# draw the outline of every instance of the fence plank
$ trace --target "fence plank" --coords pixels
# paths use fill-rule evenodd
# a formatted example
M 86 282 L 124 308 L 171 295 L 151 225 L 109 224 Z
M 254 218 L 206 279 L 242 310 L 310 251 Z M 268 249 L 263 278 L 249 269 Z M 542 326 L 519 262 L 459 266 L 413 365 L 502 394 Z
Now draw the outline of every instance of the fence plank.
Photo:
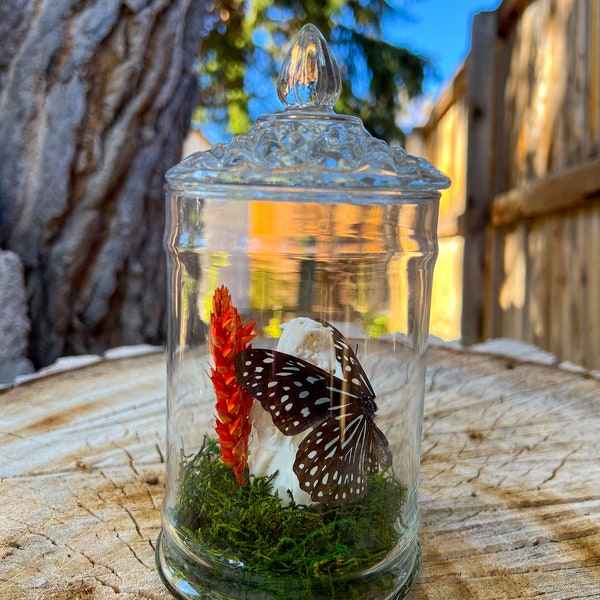
M 583 364 L 585 358 L 583 354 L 584 341 L 586 334 L 582 320 L 585 313 L 583 309 L 585 302 L 586 294 L 585 283 L 582 277 L 582 271 L 584 259 L 581 255 L 580 232 L 579 226 L 581 222 L 581 210 L 577 210 L 563 216 L 563 235 L 562 248 L 565 265 L 566 281 L 564 298 L 566 302 L 562 308 L 563 320 L 563 330 L 569 332 L 561 345 L 562 358 L 567 358 L 576 364 Z
M 586 308 L 585 323 L 588 334 L 585 346 L 585 355 L 588 359 L 590 365 L 600 369 L 600 251 L 600 206 L 596 206 L 596 210 L 591 210 L 584 218 L 585 228 L 585 244 L 584 251 L 588 259 L 587 284 L 588 300 Z
M 486 243 L 486 260 L 485 301 L 484 322 L 483 339 L 490 339 L 502 336 L 502 312 L 499 302 L 499 293 L 501 288 L 502 282 L 504 242 L 504 234 L 497 229 L 489 228 Z
M 504 0 L 497 10 L 498 16 L 498 31 L 500 35 L 506 34 L 512 27 L 515 21 L 519 18 L 522 13 L 533 0 Z
M 481 340 L 483 335 L 484 269 L 486 240 L 485 231 L 488 220 L 491 195 L 493 152 L 493 116 L 494 42 L 497 24 L 495 12 L 483 12 L 475 15 L 473 22 L 472 49 L 467 63 L 468 73 L 468 84 L 466 94 L 469 116 L 468 121 L 466 210 L 462 224 L 465 237 L 463 272 L 463 309 L 461 322 L 462 338 L 463 342 L 468 344 Z
M 588 23 L 589 18 L 587 0 L 562 0 L 562 4 L 567 4 L 563 9 L 562 19 L 567 22 L 566 29 L 568 42 L 567 47 L 567 63 L 561 66 L 566 70 L 568 75 L 566 96 L 566 105 L 561 113 L 565 118 L 567 126 L 566 139 L 567 164 L 576 164 L 585 158 L 585 149 L 588 144 L 588 118 L 587 109 L 588 86 L 587 69 Z
M 550 282 L 549 309 L 548 327 L 549 329 L 549 345 L 547 349 L 558 356 L 557 349 L 560 354 L 561 346 L 565 343 L 563 337 L 563 327 L 562 315 L 559 309 L 563 302 L 563 297 L 566 279 L 564 260 L 564 253 L 561 246 L 562 238 L 562 229 L 563 223 L 560 217 L 554 215 L 550 217 L 550 236 L 549 257 L 552 268 L 549 272 Z
M 588 151 L 589 155 L 600 154 L 600 3 L 596 0 L 589 0 L 589 21 L 590 25 L 588 51 L 589 93 L 588 100 L 588 104 L 590 136 L 590 143 Z
M 600 369 L 600 135 L 600 2 L 596 0 L 504 0 L 495 13 L 482 13 L 474 20 L 472 48 L 461 75 L 465 96 L 455 95 L 456 85 L 446 90 L 423 131 L 423 147 L 456 155 L 462 139 L 457 129 L 442 123 L 455 109 L 452 104 L 462 103 L 467 112 L 467 158 L 464 214 L 459 219 L 459 232 L 464 236 L 462 338 L 467 344 L 481 337 L 513 336 L 539 345 L 560 357 L 593 369 Z M 444 225 L 440 231 L 449 235 L 456 231 Z
M 585 202 L 600 191 L 600 157 L 595 157 L 579 164 L 554 173 L 543 179 L 511 190 L 496 197 L 493 202 L 491 214 L 491 222 L 493 226 L 502 226 L 523 219 L 552 213 L 569 208 L 574 208 Z

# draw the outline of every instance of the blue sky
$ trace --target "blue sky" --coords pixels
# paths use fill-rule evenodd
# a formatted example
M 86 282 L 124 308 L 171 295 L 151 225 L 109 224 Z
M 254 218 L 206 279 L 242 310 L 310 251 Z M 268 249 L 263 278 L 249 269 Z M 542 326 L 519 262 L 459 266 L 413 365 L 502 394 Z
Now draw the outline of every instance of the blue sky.
M 428 74 L 424 87 L 425 96 L 407 105 L 400 121 L 400 126 L 407 132 L 413 127 L 424 124 L 432 106 L 467 55 L 470 47 L 471 39 L 471 27 L 473 15 L 483 10 L 495 10 L 502 0 L 390 0 L 390 4 L 399 8 L 404 17 L 389 24 L 383 22 L 384 36 L 388 41 L 408 48 L 414 52 L 430 58 L 435 66 L 433 72 Z M 271 88 L 272 82 L 268 81 L 268 91 L 265 97 L 259 99 L 256 106 L 250 106 L 250 116 L 252 121 L 265 112 L 278 112 L 282 108 Z M 214 124 L 202 124 L 201 130 L 213 144 L 231 136 L 224 132 L 222 126 Z
M 415 52 L 430 57 L 434 62 L 435 72 L 428 77 L 425 84 L 426 97 L 411 108 L 402 123 L 405 128 L 421 124 L 423 119 L 422 114 L 440 94 L 467 55 L 470 47 L 472 18 L 474 14 L 483 10 L 495 10 L 502 0 L 408 0 L 402 4 L 413 20 L 395 24 L 386 29 L 386 36 L 389 41 L 406 47 Z

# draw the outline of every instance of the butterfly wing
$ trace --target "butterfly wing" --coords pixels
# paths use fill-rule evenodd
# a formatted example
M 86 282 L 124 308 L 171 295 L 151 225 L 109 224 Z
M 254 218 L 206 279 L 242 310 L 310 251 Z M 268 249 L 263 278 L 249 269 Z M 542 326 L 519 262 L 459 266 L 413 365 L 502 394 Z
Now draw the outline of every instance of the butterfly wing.
M 391 455 L 386 438 L 374 422 L 376 406 L 374 400 L 375 395 L 366 375 L 355 354 L 339 331 L 327 322 L 321 321 L 333 333 L 336 355 L 345 377 L 340 379 L 300 358 L 272 350 L 252 349 L 237 353 L 235 360 L 236 378 L 239 384 L 271 414 L 274 424 L 286 435 L 294 435 L 313 427 L 312 431 L 300 442 L 293 468 L 303 490 L 309 493 L 313 502 L 338 502 L 355 500 L 364 494 L 368 477 L 391 465 Z
M 274 424 L 286 435 L 296 435 L 328 417 L 330 405 L 336 400 L 332 384 L 335 378 L 325 371 L 300 358 L 272 350 L 250 349 L 238 353 L 235 358 L 235 369 L 237 382 L 271 414 Z
M 317 426 L 300 443 L 294 465 L 294 471 L 300 483 L 300 487 L 310 495 L 313 502 L 338 502 L 355 500 L 364 494 L 368 477 L 391 465 L 391 456 L 386 438 L 369 416 L 357 411 L 345 415 L 343 419 L 335 418 L 328 419 Z
M 342 379 L 352 388 L 354 393 L 358 393 L 362 396 L 370 399 L 373 410 L 376 410 L 375 403 L 371 401 L 376 397 L 374 391 L 366 374 L 355 353 L 339 330 L 328 322 L 320 319 L 314 319 L 331 331 L 333 338 L 336 358 L 341 367 L 342 375 Z

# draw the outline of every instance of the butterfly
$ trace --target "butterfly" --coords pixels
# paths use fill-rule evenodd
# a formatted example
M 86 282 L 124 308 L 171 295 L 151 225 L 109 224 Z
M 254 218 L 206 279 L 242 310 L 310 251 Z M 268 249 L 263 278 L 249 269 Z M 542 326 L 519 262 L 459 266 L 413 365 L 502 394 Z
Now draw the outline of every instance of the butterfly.
M 331 330 L 336 358 L 341 367 L 341 377 L 337 377 L 301 358 L 273 350 L 249 349 L 238 353 L 235 358 L 235 372 L 238 383 L 269 412 L 275 425 L 285 435 L 291 436 L 312 429 L 299 444 L 293 468 L 302 489 L 309 494 L 313 502 L 333 503 L 358 499 L 365 493 L 368 477 L 390 466 L 392 461 L 387 438 L 374 422 L 376 409 L 375 394 L 365 372 L 354 352 L 341 333 L 333 326 L 325 321 L 317 320 Z

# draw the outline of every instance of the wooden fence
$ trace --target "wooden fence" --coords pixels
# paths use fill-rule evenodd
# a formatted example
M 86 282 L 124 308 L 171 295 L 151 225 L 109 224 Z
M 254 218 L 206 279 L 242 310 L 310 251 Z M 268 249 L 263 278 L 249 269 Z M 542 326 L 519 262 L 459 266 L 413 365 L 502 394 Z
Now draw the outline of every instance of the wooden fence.
M 455 185 L 442 199 L 440 221 L 440 268 L 463 261 L 453 284 L 461 290 L 462 314 L 446 312 L 442 320 L 460 322 L 461 337 L 466 344 L 493 337 L 509 337 L 530 342 L 554 353 L 559 359 L 600 370 L 600 0 L 505 0 L 496 11 L 479 13 L 473 20 L 471 53 L 435 107 L 427 124 L 410 135 L 406 148 L 424 155 L 450 175 Z M 438 327 L 433 309 L 432 333 Z M 447 257 L 448 247 L 457 256 Z

